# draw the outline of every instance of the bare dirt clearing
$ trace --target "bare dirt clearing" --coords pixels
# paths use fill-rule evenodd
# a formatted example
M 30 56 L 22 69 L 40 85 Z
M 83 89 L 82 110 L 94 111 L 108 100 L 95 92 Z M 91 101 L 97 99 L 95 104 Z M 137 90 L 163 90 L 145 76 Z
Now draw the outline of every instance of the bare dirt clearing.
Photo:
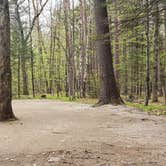
M 19 119 L 19 121 L 5 123 L 0 123 L 0 165 L 3 166 L 52 166 L 135 166 L 166 166 L 166 117 L 159 117 L 151 115 L 123 106 L 113 106 L 109 105 L 98 108 L 93 108 L 89 105 L 76 103 L 71 103 L 46 100 L 19 100 L 13 102 L 14 111 Z

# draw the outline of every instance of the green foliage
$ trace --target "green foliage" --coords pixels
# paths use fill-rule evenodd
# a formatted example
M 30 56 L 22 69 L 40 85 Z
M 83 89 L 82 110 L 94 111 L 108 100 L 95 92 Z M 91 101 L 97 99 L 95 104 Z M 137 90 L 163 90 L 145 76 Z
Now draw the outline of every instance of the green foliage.
M 91 74 L 89 78 L 89 90 L 90 88 L 89 94 L 88 94 L 90 98 L 97 98 L 99 89 L 99 83 L 97 74 Z
M 113 53 L 115 53 L 115 43 L 117 44 L 115 40 L 115 24 L 114 20 L 116 15 L 119 21 L 118 34 L 119 63 L 113 66 L 119 73 L 119 79 L 118 81 L 121 93 L 129 95 L 131 94 L 136 98 L 145 98 L 146 65 L 146 11 L 144 1 L 134 0 L 123 1 L 125 0 L 119 0 L 117 4 L 117 15 L 115 13 L 115 6 L 112 1 L 107 1 L 110 24 L 110 34 Z M 68 62 L 66 49 L 65 16 L 63 6 L 52 7 L 52 22 L 48 22 L 49 26 L 44 23 L 39 27 L 42 34 L 38 34 L 37 28 L 35 24 L 32 34 L 33 67 L 34 83 L 36 96 L 35 99 L 40 99 L 40 95 L 49 93 L 48 91 L 52 80 L 52 95 L 47 95 L 47 99 L 69 101 L 69 97 L 63 97 L 67 93 L 68 75 L 67 70 L 69 64 Z M 92 4 L 88 0 L 87 2 L 85 11 L 86 13 L 87 25 L 86 29 L 87 33 L 87 49 L 85 45 L 84 47 L 86 54 L 86 65 L 84 63 L 86 79 L 86 95 L 89 99 L 78 99 L 80 95 L 81 55 L 81 48 L 82 44 L 80 41 L 83 36 L 81 29 L 81 10 L 79 5 L 70 10 L 69 17 L 70 22 L 69 28 L 71 35 L 74 39 L 73 48 L 74 52 L 75 91 L 76 101 L 95 104 L 94 102 L 98 96 L 99 89 L 98 68 L 98 61 L 96 55 L 96 51 L 95 44 L 96 38 Z M 12 79 L 13 98 L 17 98 L 18 94 L 18 87 L 20 84 L 20 90 L 21 98 L 27 98 L 32 99 L 32 80 L 31 47 L 31 42 L 28 40 L 23 51 L 25 59 L 25 65 L 27 76 L 27 83 L 30 96 L 23 96 L 23 72 L 22 70 L 23 62 L 21 50 L 21 33 L 17 21 L 11 18 L 11 57 Z M 164 27 L 164 21 L 161 19 L 160 26 L 161 28 L 159 44 L 159 54 L 161 78 L 165 81 L 166 66 L 166 54 L 163 46 L 164 44 L 165 37 L 163 29 Z M 152 15 L 150 17 L 150 32 L 149 36 L 150 40 L 150 86 L 153 82 L 154 50 L 154 21 Z M 26 35 L 28 28 L 29 20 L 21 19 L 24 33 Z M 145 108 L 137 103 L 136 106 L 144 110 L 149 110 L 149 111 L 157 109 L 153 104 Z M 42 22 L 42 14 L 38 21 Z M 160 13 L 160 19 L 163 18 L 162 13 Z M 28 12 L 23 14 L 28 17 Z M 24 7 L 20 3 L 20 9 Z M 153 12 L 153 8 L 151 8 L 151 12 Z M 60 97 L 57 97 L 57 92 Z

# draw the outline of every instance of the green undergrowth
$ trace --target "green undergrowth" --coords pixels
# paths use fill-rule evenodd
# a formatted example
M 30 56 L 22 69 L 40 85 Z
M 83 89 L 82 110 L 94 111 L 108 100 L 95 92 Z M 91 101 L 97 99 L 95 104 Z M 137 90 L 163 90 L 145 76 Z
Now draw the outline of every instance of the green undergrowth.
M 140 109 L 141 110 L 150 113 L 148 114 L 161 115 L 166 115 L 166 106 L 163 105 L 159 103 L 155 103 L 154 105 L 154 103 L 150 103 L 149 106 L 145 106 L 144 104 L 136 103 L 132 102 L 134 103 L 130 102 L 125 102 L 126 105 L 129 106 Z M 76 101 L 80 103 L 91 104 L 95 104 L 97 101 L 97 99 L 77 99 Z
M 53 100 L 58 100 L 66 102 L 67 102 L 71 100 L 69 98 L 64 96 L 58 97 L 59 96 L 46 95 L 46 98 L 44 99 Z M 16 97 L 13 97 L 13 99 L 23 99 L 23 100 L 25 99 L 30 100 L 28 99 L 32 100 L 31 99 L 33 100 L 38 99 L 42 99 L 41 96 L 37 95 L 34 97 L 31 95 L 28 96 L 22 95 L 21 94 L 20 98 Z
M 97 101 L 97 99 L 89 98 L 76 98 L 75 100 L 71 100 L 69 97 L 63 96 L 61 96 L 57 97 L 59 96 L 46 95 L 46 98 L 44 99 L 53 100 L 58 100 L 66 102 L 76 102 L 86 104 L 95 104 Z M 34 98 L 32 95 L 27 96 L 21 95 L 20 98 L 16 97 L 13 97 L 13 99 L 24 99 L 22 100 L 27 99 L 34 99 L 32 100 L 37 99 L 42 99 L 41 96 L 36 95 Z
M 147 106 L 143 105 L 145 104 L 134 103 L 126 102 L 126 105 L 134 107 L 149 113 L 149 114 L 162 115 L 166 115 L 166 106 L 162 105 L 158 103 L 151 103 Z
M 126 105 L 129 106 L 140 109 L 141 110 L 150 113 L 148 114 L 161 115 L 166 115 L 166 106 L 159 103 L 155 103 L 154 105 L 154 103 L 150 103 L 149 106 L 145 106 L 144 104 L 136 103 L 132 102 L 134 103 L 130 102 L 125 102 Z M 76 102 L 88 104 L 95 104 L 97 101 L 97 99 L 77 99 Z

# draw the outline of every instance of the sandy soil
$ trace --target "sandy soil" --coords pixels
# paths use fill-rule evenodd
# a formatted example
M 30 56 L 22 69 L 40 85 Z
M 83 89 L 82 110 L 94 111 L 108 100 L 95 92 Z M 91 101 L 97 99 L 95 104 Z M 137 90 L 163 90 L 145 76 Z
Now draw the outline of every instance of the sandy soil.
M 166 166 L 166 116 L 159 117 L 147 114 L 131 108 L 123 106 L 113 106 L 109 105 L 98 108 L 92 108 L 90 105 L 74 103 L 66 103 L 57 101 L 43 100 L 21 100 L 17 101 L 13 101 L 13 107 L 15 113 L 19 119 L 18 121 L 5 123 L 0 123 L 0 166 Z

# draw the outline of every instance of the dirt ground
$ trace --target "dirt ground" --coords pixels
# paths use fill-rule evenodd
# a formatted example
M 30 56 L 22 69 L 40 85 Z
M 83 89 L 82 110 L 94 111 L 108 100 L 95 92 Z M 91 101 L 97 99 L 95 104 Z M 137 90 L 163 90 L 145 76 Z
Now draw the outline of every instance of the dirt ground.
M 144 113 L 129 107 L 121 106 L 114 106 L 108 105 L 98 108 L 93 108 L 89 105 L 76 103 L 70 103 L 57 101 L 43 100 L 19 100 L 13 102 L 14 111 L 19 120 L 17 121 L 5 123 L 0 123 L 0 166 L 166 166 L 166 117 L 162 116 L 158 117 Z

